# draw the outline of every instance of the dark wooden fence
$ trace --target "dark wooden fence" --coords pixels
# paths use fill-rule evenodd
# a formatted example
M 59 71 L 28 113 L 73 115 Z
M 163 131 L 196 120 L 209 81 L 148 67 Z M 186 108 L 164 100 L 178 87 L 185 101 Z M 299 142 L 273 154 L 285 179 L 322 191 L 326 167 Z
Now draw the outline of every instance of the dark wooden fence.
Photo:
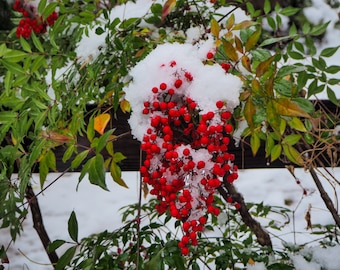
M 264 145 L 262 144 L 256 156 L 254 157 L 248 142 L 249 141 L 241 142 L 237 148 L 232 140 L 229 145 L 229 152 L 235 155 L 235 163 L 241 168 L 247 169 L 250 168 L 283 168 L 286 164 L 279 160 L 271 163 L 265 157 Z M 140 160 L 141 155 L 140 150 L 140 143 L 130 134 L 122 137 L 114 142 L 114 148 L 116 152 L 122 152 L 127 158 L 120 164 L 122 171 L 135 171 L 139 170 Z M 119 135 L 130 131 L 130 127 L 128 123 L 129 114 L 125 114 L 120 111 L 117 111 L 116 118 L 112 117 L 113 121 L 112 126 L 116 128 L 115 134 Z M 63 171 L 70 167 L 72 159 L 65 163 L 62 162 L 62 157 L 66 148 L 63 146 L 59 146 L 56 150 L 57 167 L 58 171 Z M 323 101 L 316 104 L 316 110 L 322 106 L 335 114 L 339 115 L 339 107 L 328 101 Z M 77 142 L 81 145 L 89 146 L 90 145 L 86 137 L 79 137 Z M 330 166 L 330 161 L 326 159 L 321 160 L 326 166 Z M 81 166 L 75 170 L 76 171 L 81 170 Z M 90 111 L 94 107 L 89 107 Z M 104 151 L 104 158 L 106 154 Z M 90 154 L 88 158 L 92 157 Z

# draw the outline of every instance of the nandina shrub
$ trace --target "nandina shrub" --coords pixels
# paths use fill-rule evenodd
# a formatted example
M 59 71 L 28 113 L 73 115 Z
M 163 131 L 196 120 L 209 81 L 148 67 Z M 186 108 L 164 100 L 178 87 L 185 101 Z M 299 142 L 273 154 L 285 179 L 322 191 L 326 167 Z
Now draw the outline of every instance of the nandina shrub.
M 192 46 L 175 44 L 159 47 L 144 60 L 145 65 L 155 65 L 158 74 L 162 74 L 161 78 L 155 78 L 152 72 L 144 76 L 150 76 L 152 85 L 149 89 L 140 76 L 133 78 L 132 86 L 127 89 L 127 99 L 134 103 L 138 109 L 133 112 L 130 121 L 132 131 L 137 137 L 142 136 L 142 149 L 147 154 L 140 171 L 144 182 L 152 187 L 150 193 L 156 197 L 158 201 L 156 208 L 159 214 L 165 213 L 178 220 L 182 221 L 183 236 L 179 244 L 183 255 L 188 255 L 190 246 L 196 246 L 198 242 L 197 238 L 204 228 L 208 214 L 219 216 L 220 209 L 214 205 L 214 195 L 216 190 L 221 184 L 220 177 L 226 176 L 229 183 L 237 179 L 237 166 L 233 164 L 234 155 L 228 153 L 228 146 L 233 128 L 230 122 L 235 99 L 223 93 L 224 88 L 211 80 L 222 80 L 223 84 L 228 83 L 235 88 L 232 93 L 239 90 L 239 82 L 234 76 L 227 74 L 225 68 L 218 65 L 210 66 L 203 65 L 201 58 L 190 58 L 185 59 L 184 54 L 189 50 L 194 50 Z M 166 52 L 176 50 L 176 58 Z M 135 91 L 144 96 L 136 99 Z M 215 92 L 216 96 L 208 96 L 209 91 Z M 158 54 L 162 55 L 161 62 L 157 62 Z M 143 66 L 143 62 L 137 66 Z M 205 55 L 209 58 L 209 53 Z

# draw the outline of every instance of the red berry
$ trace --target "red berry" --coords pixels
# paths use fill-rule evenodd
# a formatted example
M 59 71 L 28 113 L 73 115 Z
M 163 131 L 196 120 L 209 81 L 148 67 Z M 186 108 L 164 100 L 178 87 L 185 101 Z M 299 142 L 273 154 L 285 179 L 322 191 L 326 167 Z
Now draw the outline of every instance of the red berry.
M 220 100 L 216 102 L 216 106 L 219 110 L 220 109 L 224 106 L 224 102 Z
M 206 56 L 208 60 L 209 59 L 211 59 L 215 56 L 214 55 L 212 52 L 208 52 Z
M 161 83 L 159 88 L 162 90 L 166 90 L 167 87 L 166 83 Z
M 178 79 L 177 79 L 174 84 L 175 87 L 177 88 L 181 87 L 182 83 L 182 80 Z

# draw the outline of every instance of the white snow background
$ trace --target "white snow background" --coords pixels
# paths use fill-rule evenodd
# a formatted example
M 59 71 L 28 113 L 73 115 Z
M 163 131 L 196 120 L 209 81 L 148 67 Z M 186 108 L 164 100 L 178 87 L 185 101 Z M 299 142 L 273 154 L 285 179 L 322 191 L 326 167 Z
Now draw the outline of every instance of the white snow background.
M 75 192 L 78 181 L 79 173 L 70 173 L 66 174 L 56 181 L 38 197 L 46 229 L 52 241 L 56 239 L 70 239 L 67 232 L 67 221 L 71 212 L 76 211 L 79 227 L 79 238 L 106 230 L 114 230 L 122 226 L 119 208 L 138 201 L 138 194 L 139 172 L 123 172 L 123 178 L 130 188 L 124 189 L 113 182 L 107 173 L 107 185 L 110 192 L 105 191 L 96 186 L 90 184 L 87 178 L 83 179 L 77 192 Z M 296 169 L 295 174 L 300 180 L 303 187 L 307 189 L 307 196 L 302 195 L 303 191 L 286 169 L 252 169 L 252 170 L 239 170 L 239 178 L 234 184 L 244 196 L 247 202 L 261 203 L 276 206 L 282 206 L 295 210 L 295 228 L 291 223 L 281 231 L 273 231 L 273 242 L 276 247 L 282 246 L 282 240 L 292 244 L 312 243 L 318 238 L 310 235 L 310 230 L 306 230 L 306 222 L 304 217 L 309 208 L 311 209 L 311 219 L 313 224 L 327 224 L 334 223 L 331 216 L 328 212 L 310 175 L 301 169 Z M 23 223 L 24 231 L 15 243 L 11 243 L 8 231 L 0 230 L 0 245 L 11 246 L 7 252 L 10 262 L 5 269 L 28 269 L 47 270 L 52 268 L 38 236 L 33 227 L 30 212 Z M 325 250 L 318 247 L 307 247 L 302 251 L 313 253 L 313 259 L 310 263 L 303 260 L 302 253 L 291 255 L 297 270 L 320 270 L 321 266 L 328 270 L 340 270 L 340 246 Z M 305 15 L 313 22 L 319 23 L 325 19 L 331 20 L 330 29 L 325 36 L 323 41 L 319 46 L 319 50 L 328 47 L 334 47 L 340 45 L 340 31 L 333 28 L 334 23 L 339 20 L 337 11 L 328 7 L 324 0 L 313 0 L 313 6 L 305 10 Z M 136 4 L 130 2 L 114 10 L 111 16 L 125 18 L 143 16 L 148 12 L 150 5 L 155 2 L 149 0 L 138 0 Z M 87 58 L 90 54 L 95 57 L 98 53 L 98 47 L 105 44 L 105 42 L 93 32 L 80 43 L 77 50 L 78 55 Z M 328 182 L 324 181 L 325 188 L 336 202 L 338 201 L 336 194 Z M 339 65 L 340 49 L 332 58 L 326 59 L 330 65 L 334 64 Z M 38 175 L 34 175 L 34 193 L 40 192 Z M 53 182 L 60 174 L 49 174 L 46 185 Z M 266 268 L 261 264 L 256 264 L 248 268 L 254 270 L 262 270 Z M 340 167 L 332 170 L 336 178 L 340 180 Z M 238 11 L 236 18 L 246 18 L 242 11 Z M 288 201 L 292 202 L 289 206 L 284 203 Z M 340 97 L 339 89 L 335 93 Z M 321 93 L 320 98 L 326 98 Z M 192 29 L 192 34 L 197 30 Z M 336 192 L 340 192 L 339 187 Z

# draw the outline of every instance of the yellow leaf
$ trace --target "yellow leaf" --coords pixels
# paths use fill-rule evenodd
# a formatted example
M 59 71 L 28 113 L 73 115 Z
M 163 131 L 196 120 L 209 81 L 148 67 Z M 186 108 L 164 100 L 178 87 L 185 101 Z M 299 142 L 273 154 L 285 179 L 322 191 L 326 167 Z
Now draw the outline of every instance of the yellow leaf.
M 293 117 L 288 123 L 290 126 L 296 130 L 303 132 L 307 132 L 307 130 L 305 126 L 302 121 L 298 118 L 297 117 Z
M 211 20 L 211 33 L 212 33 L 214 37 L 219 38 L 220 28 L 220 27 L 217 21 L 213 18 Z
M 249 258 L 248 263 L 248 264 L 253 265 L 255 265 L 255 261 L 251 258 Z
M 248 124 L 251 131 L 253 131 L 254 128 L 253 117 L 255 114 L 256 113 L 256 109 L 254 104 L 252 98 L 248 98 L 248 99 L 245 105 L 244 112 L 244 116 Z
M 278 98 L 280 99 L 273 100 L 273 105 L 277 113 L 284 116 L 299 117 L 304 117 L 308 118 L 310 117 L 308 113 L 307 113 L 302 109 L 294 102 L 287 98 Z
M 284 153 L 289 160 L 294 163 L 298 165 L 302 166 L 304 161 L 300 153 L 292 146 L 285 144 L 281 145 L 283 146 Z
M 268 59 L 264 61 L 259 64 L 256 70 L 256 76 L 259 77 L 263 75 L 266 71 L 268 71 L 269 68 L 276 56 L 277 55 L 274 55 L 268 58 Z
M 123 99 L 120 103 L 120 107 L 123 113 L 128 113 L 132 110 L 131 109 L 129 101 L 128 101 L 125 99 Z
M 230 42 L 224 39 L 223 38 L 223 42 L 224 50 L 226 54 L 231 60 L 235 62 L 238 61 L 238 57 L 239 58 L 236 50 Z
M 235 45 L 237 50 L 241 53 L 243 53 L 243 47 L 242 42 L 238 36 L 237 38 L 236 34 L 234 38 L 235 40 Z
M 94 130 L 95 130 L 100 134 L 102 135 L 103 134 L 106 127 L 110 119 L 110 114 L 106 113 L 98 115 L 94 119 Z
M 249 51 L 254 48 L 260 37 L 261 33 L 261 29 L 259 26 L 258 29 L 250 36 L 245 45 L 245 50 L 248 51 Z
M 161 16 L 162 20 L 173 10 L 176 4 L 176 0 L 167 0 L 163 7 L 162 11 L 162 15 Z
M 244 68 L 246 68 L 247 71 L 251 72 L 251 68 L 250 61 L 249 57 L 245 55 L 243 55 L 241 59 L 242 64 Z
M 252 85 L 252 90 L 254 94 L 258 94 L 261 88 L 260 82 L 255 78 L 252 80 L 251 87 Z
M 121 170 L 119 166 L 114 162 L 112 161 L 110 168 L 110 173 L 114 181 L 115 182 L 121 186 L 127 188 L 129 188 L 125 182 L 121 177 Z
M 247 28 L 248 28 L 253 25 L 257 23 L 254 22 L 249 20 L 244 20 L 246 21 L 243 21 L 239 23 L 234 26 L 233 30 L 241 30 Z
M 226 29 L 229 31 L 233 26 L 235 22 L 235 17 L 233 12 L 231 15 L 227 20 L 226 25 Z

